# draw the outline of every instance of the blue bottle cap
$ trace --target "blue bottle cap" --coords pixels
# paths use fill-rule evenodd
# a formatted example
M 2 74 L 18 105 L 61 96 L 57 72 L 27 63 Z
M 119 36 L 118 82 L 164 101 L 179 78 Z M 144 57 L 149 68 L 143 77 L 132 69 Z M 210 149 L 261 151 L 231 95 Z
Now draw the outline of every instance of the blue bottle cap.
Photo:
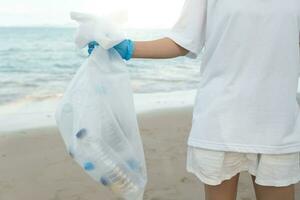
M 108 186 L 110 183 L 109 179 L 107 177 L 103 176 L 100 178 L 100 182 L 105 186 Z
M 84 169 L 87 170 L 93 170 L 95 168 L 93 163 L 89 162 L 85 162 L 84 165 Z
M 138 161 L 134 159 L 131 159 L 127 161 L 127 163 L 130 168 L 130 169 L 134 170 L 138 170 L 139 169 L 139 165 Z
M 77 139 L 78 138 L 82 138 L 87 134 L 87 130 L 84 128 L 80 129 L 76 134 Z

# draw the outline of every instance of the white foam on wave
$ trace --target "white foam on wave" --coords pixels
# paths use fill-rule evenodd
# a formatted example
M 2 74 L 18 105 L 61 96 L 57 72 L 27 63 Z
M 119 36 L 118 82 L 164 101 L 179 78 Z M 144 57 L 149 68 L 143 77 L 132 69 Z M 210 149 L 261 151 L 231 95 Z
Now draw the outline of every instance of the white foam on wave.
M 21 101 L 2 106 L 0 106 L 0 133 L 5 133 L 13 131 L 35 128 L 43 127 L 56 126 L 54 114 L 59 98 L 55 97 L 40 101 Z M 171 108 L 175 108 L 188 106 L 192 106 L 194 103 L 194 99 L 196 94 L 196 90 L 187 90 L 183 91 L 164 92 L 150 93 L 134 93 L 134 97 L 135 109 L 137 114 L 158 109 Z

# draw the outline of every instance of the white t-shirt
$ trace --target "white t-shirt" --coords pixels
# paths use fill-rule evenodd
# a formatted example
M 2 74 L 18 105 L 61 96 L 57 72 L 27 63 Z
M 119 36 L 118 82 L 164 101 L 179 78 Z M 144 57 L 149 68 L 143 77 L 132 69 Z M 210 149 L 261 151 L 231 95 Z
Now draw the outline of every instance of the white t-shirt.
M 298 80 L 300 73 L 300 56 L 299 49 L 300 27 L 300 0 L 294 0 L 195 0 L 186 0 L 180 18 L 166 36 L 170 38 L 190 52 L 186 55 L 191 58 L 196 58 L 202 50 L 201 77 L 195 100 L 192 125 L 187 145 L 215 150 L 244 152 L 251 153 L 271 153 L 275 154 L 296 152 L 300 152 L 300 109 L 296 99 Z

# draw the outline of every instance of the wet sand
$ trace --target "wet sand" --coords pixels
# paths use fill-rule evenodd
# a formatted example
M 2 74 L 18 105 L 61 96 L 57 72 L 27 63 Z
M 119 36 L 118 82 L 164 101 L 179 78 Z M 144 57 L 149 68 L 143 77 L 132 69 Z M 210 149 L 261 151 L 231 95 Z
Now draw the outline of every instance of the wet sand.
M 101 185 L 90 178 L 67 154 L 61 137 L 56 127 L 48 127 L 17 131 L 10 133 L 8 132 L 0 135 L 0 157 L 1 161 L 0 170 L 0 200 L 6 200 L 107 200 L 112 200 L 116 199 L 109 191 Z M 185 171 L 186 153 L 186 142 L 191 125 L 192 111 L 192 107 L 184 107 L 173 109 L 164 109 L 146 112 L 138 114 L 138 120 L 145 150 L 149 179 L 144 198 L 146 200 L 204 200 L 204 195 L 203 184 L 193 175 Z M 238 195 L 238 200 L 255 200 L 254 192 L 250 176 L 247 172 L 242 172 L 239 180 Z M 296 199 L 300 200 L 300 184 L 296 184 Z

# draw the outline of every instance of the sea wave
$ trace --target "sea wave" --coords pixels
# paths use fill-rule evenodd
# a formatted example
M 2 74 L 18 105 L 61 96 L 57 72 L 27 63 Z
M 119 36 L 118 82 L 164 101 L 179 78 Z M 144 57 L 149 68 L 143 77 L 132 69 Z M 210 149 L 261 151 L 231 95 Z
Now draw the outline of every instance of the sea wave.
M 64 90 L 82 63 L 88 56 L 86 48 L 80 50 L 76 48 L 73 40 L 73 36 L 75 29 L 70 29 L 32 28 L 20 28 L 18 29 L 1 29 L 0 46 L 0 104 L 22 100 L 35 101 L 42 101 L 49 98 L 54 98 L 60 95 Z M 133 89 L 135 93 L 148 93 L 164 91 L 173 91 L 196 87 L 197 78 L 198 62 L 184 57 L 172 59 L 134 59 L 125 62 L 131 78 Z M 163 32 L 160 30 L 147 31 L 139 30 L 128 31 L 127 37 L 138 40 L 149 39 L 153 37 L 158 38 Z

